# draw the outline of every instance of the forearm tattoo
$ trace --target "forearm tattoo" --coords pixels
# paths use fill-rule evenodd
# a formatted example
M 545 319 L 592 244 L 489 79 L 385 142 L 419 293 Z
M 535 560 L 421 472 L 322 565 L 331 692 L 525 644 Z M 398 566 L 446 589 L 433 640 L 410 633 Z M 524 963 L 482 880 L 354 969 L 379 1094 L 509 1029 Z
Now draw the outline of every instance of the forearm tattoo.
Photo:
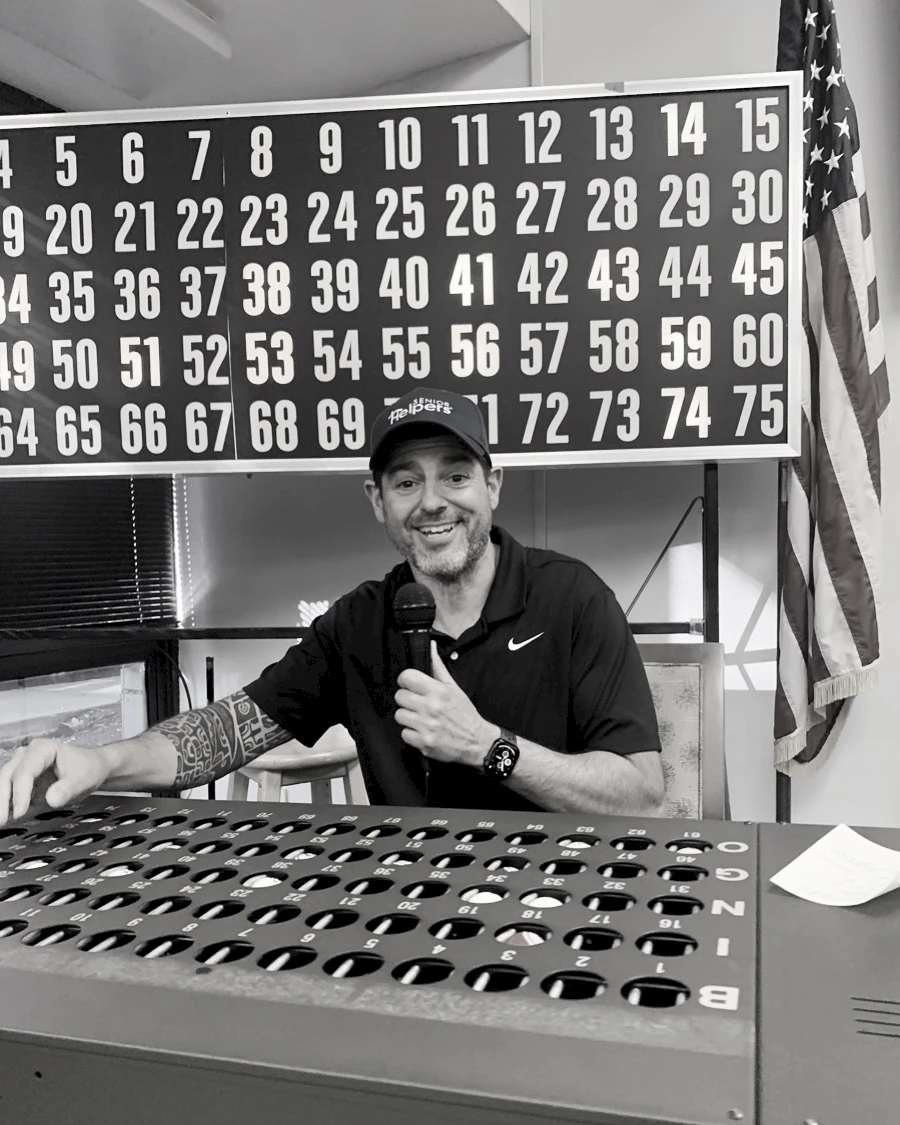
M 231 772 L 264 753 L 290 740 L 292 735 L 258 708 L 256 704 L 242 690 L 206 706 L 164 720 L 153 728 L 166 736 L 176 749 L 177 769 L 173 789 L 186 789 L 210 782 Z

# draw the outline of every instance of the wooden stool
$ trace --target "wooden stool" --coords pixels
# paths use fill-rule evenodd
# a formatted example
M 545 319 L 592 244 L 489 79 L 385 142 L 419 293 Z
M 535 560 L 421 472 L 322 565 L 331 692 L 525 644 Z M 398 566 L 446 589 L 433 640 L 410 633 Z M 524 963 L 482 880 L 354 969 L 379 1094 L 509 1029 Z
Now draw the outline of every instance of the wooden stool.
M 330 779 L 335 778 L 343 779 L 347 802 L 354 804 L 369 804 L 355 745 L 346 738 L 329 737 L 329 732 L 313 747 L 307 747 L 297 742 L 291 742 L 267 752 L 242 767 L 230 775 L 228 800 L 248 800 L 250 778 L 258 783 L 258 799 L 266 803 L 277 803 L 281 801 L 282 787 L 307 783 L 311 785 L 313 804 L 332 804 Z

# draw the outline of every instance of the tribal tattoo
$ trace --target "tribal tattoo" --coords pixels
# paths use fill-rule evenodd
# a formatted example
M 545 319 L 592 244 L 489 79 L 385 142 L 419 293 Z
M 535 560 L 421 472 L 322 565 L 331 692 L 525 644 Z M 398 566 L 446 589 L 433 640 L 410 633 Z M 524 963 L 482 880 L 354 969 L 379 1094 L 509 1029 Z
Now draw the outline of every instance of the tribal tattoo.
M 264 753 L 290 740 L 292 735 L 258 708 L 244 692 L 239 690 L 230 696 L 201 708 L 177 715 L 158 723 L 154 729 L 166 736 L 176 749 L 177 767 L 173 788 L 184 790 L 212 781 L 233 771 Z

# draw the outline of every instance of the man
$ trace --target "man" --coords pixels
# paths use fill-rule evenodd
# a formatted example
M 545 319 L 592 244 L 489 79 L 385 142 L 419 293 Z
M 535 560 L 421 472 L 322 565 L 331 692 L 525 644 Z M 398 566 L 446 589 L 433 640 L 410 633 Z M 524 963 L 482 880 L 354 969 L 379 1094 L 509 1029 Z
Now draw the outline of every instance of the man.
M 406 560 L 379 582 L 366 582 L 340 599 L 308 629 L 303 639 L 243 690 L 212 704 L 165 720 L 134 739 L 90 751 L 38 738 L 0 769 L 0 824 L 23 817 L 37 800 L 59 808 L 92 792 L 188 789 L 222 776 L 293 737 L 311 746 L 336 722 L 347 726 L 357 746 L 371 803 L 493 809 L 535 809 L 653 815 L 661 810 L 663 787 L 655 714 L 642 662 L 621 610 L 607 586 L 584 564 L 553 552 L 524 548 L 491 522 L 502 486 L 502 470 L 493 467 L 480 409 L 462 396 L 438 390 L 410 392 L 378 416 L 372 428 L 367 495 L 390 540 Z M 392 621 L 395 591 L 413 580 L 430 588 L 435 601 L 431 675 L 406 667 L 404 639 Z

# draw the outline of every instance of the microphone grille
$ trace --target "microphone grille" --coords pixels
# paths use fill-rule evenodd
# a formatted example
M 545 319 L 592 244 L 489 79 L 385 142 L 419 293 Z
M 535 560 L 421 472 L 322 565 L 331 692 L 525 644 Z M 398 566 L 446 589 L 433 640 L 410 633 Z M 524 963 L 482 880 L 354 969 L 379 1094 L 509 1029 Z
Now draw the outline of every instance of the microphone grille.
M 402 628 L 411 628 L 430 629 L 434 622 L 436 614 L 436 608 L 433 595 L 427 587 L 418 583 L 408 583 L 397 590 L 393 600 L 393 610 L 396 623 Z

